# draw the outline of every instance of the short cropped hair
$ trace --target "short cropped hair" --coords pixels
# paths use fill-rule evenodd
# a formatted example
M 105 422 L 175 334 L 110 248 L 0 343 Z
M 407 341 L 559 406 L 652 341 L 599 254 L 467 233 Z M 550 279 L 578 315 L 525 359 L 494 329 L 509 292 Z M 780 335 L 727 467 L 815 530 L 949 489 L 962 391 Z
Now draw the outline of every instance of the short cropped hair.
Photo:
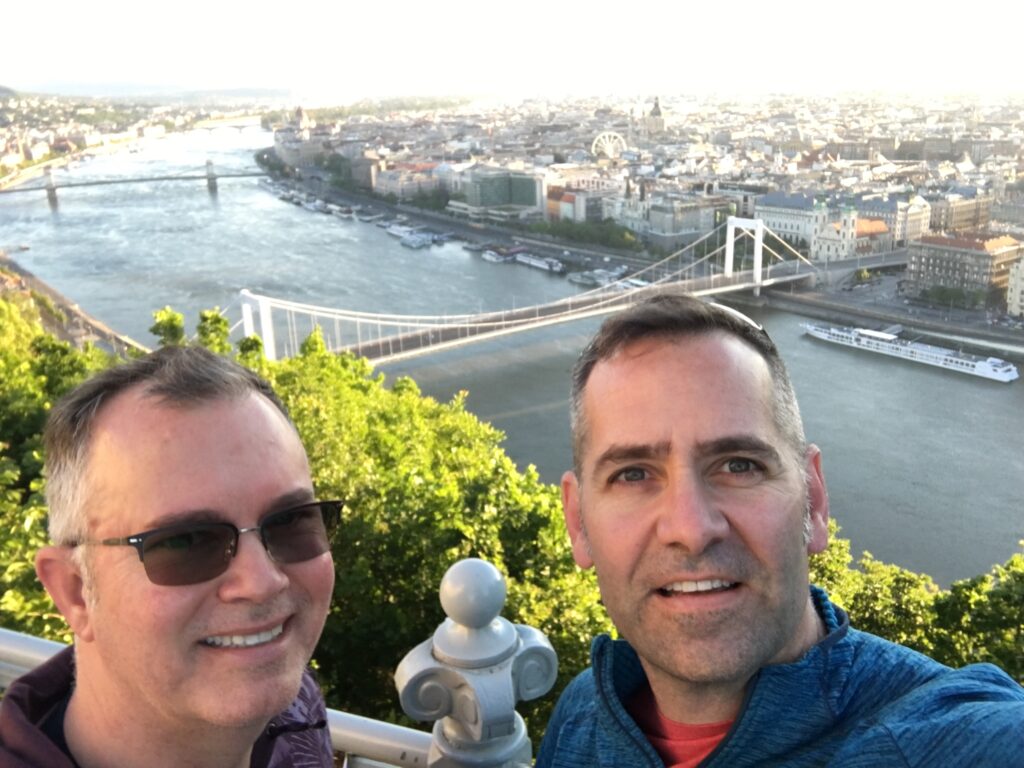
M 587 429 L 583 403 L 586 385 L 595 366 L 629 345 L 648 338 L 670 339 L 721 332 L 739 338 L 758 353 L 768 365 L 773 384 L 774 406 L 773 418 L 781 434 L 797 455 L 802 455 L 806 447 L 803 427 L 795 394 L 788 373 L 775 345 L 761 326 L 737 311 L 723 305 L 709 303 L 685 294 L 662 293 L 609 317 L 581 354 L 573 369 L 570 415 L 576 476 L 581 476 L 582 458 Z
M 44 432 L 45 467 L 50 539 L 57 544 L 71 544 L 88 538 L 86 511 L 86 473 L 92 427 L 104 404 L 131 388 L 141 387 L 144 394 L 168 405 L 183 407 L 195 406 L 213 401 L 238 399 L 251 392 L 263 395 L 291 422 L 285 406 L 264 379 L 230 359 L 213 353 L 200 346 L 168 346 L 144 356 L 112 367 L 90 378 L 64 396 L 52 409 Z

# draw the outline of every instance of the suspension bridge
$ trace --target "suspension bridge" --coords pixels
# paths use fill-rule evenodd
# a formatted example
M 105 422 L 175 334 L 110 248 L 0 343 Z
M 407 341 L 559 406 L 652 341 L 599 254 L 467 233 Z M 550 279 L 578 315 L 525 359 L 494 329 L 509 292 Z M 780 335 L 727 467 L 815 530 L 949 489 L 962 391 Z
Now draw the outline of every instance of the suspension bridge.
M 816 266 L 765 226 L 762 220 L 731 218 L 690 245 L 626 277 L 613 278 L 589 291 L 549 303 L 490 312 L 439 316 L 384 314 L 317 306 L 241 291 L 241 321 L 235 325 L 246 336 L 260 336 L 268 359 L 296 355 L 304 338 L 318 328 L 331 352 L 349 352 L 377 363 L 386 363 L 498 337 L 615 312 L 656 293 L 682 292 L 698 296 L 715 296 L 751 290 L 757 296 L 761 288 L 813 278 L 819 273 Z M 770 234 L 777 249 L 765 244 L 765 233 Z

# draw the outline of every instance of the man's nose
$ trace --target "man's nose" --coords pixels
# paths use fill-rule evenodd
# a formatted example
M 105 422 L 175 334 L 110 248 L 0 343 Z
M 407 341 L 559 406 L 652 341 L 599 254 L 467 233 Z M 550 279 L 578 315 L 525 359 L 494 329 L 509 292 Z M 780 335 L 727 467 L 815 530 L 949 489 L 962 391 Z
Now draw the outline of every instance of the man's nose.
M 221 583 L 219 593 L 223 600 L 248 600 L 254 602 L 263 602 L 275 596 L 287 587 L 289 581 L 280 564 L 274 561 L 263 544 L 258 529 L 243 529 L 238 538 L 237 550 Z
M 727 536 L 729 528 L 728 519 L 719 507 L 719 503 L 700 479 L 687 474 L 670 480 L 657 521 L 657 535 L 660 542 L 666 545 L 682 547 L 688 554 L 699 555 L 711 545 Z

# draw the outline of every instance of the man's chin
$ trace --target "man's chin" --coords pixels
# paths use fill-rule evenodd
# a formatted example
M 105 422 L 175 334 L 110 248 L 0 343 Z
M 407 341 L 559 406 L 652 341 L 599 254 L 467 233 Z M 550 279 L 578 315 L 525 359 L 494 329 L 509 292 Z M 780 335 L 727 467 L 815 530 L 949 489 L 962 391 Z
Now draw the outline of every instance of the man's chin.
M 253 728 L 260 730 L 274 717 L 287 709 L 297 696 L 301 687 L 302 671 L 296 673 L 268 675 L 261 680 L 249 680 L 236 685 L 217 686 L 211 685 L 204 691 L 203 718 L 215 726 L 227 728 Z

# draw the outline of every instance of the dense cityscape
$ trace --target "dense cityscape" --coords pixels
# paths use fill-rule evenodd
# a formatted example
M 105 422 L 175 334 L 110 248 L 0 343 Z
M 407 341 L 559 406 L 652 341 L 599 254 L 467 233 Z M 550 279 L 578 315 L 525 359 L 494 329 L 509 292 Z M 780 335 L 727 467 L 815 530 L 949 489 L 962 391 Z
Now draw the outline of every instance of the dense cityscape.
M 989 311 L 991 316 L 1024 317 L 1024 185 L 1020 181 L 1024 115 L 1021 104 L 954 100 L 915 104 L 861 98 L 815 99 L 775 96 L 752 103 L 654 97 L 646 100 L 582 99 L 560 103 L 537 100 L 484 110 L 462 99 L 431 105 L 392 103 L 355 109 L 262 111 L 264 121 L 275 128 L 274 152 L 281 171 L 394 201 L 418 203 L 479 224 L 514 226 L 591 236 L 615 245 L 645 250 L 652 258 L 682 248 L 710 232 L 727 214 L 758 218 L 814 262 L 832 262 L 907 247 L 908 269 L 900 293 L 911 299 Z M 9 180 L 53 160 L 254 112 L 252 104 L 219 109 L 189 105 L 109 103 L 7 93 L 0 109 L 0 164 Z M 607 233 L 611 222 L 621 234 L 613 240 Z

